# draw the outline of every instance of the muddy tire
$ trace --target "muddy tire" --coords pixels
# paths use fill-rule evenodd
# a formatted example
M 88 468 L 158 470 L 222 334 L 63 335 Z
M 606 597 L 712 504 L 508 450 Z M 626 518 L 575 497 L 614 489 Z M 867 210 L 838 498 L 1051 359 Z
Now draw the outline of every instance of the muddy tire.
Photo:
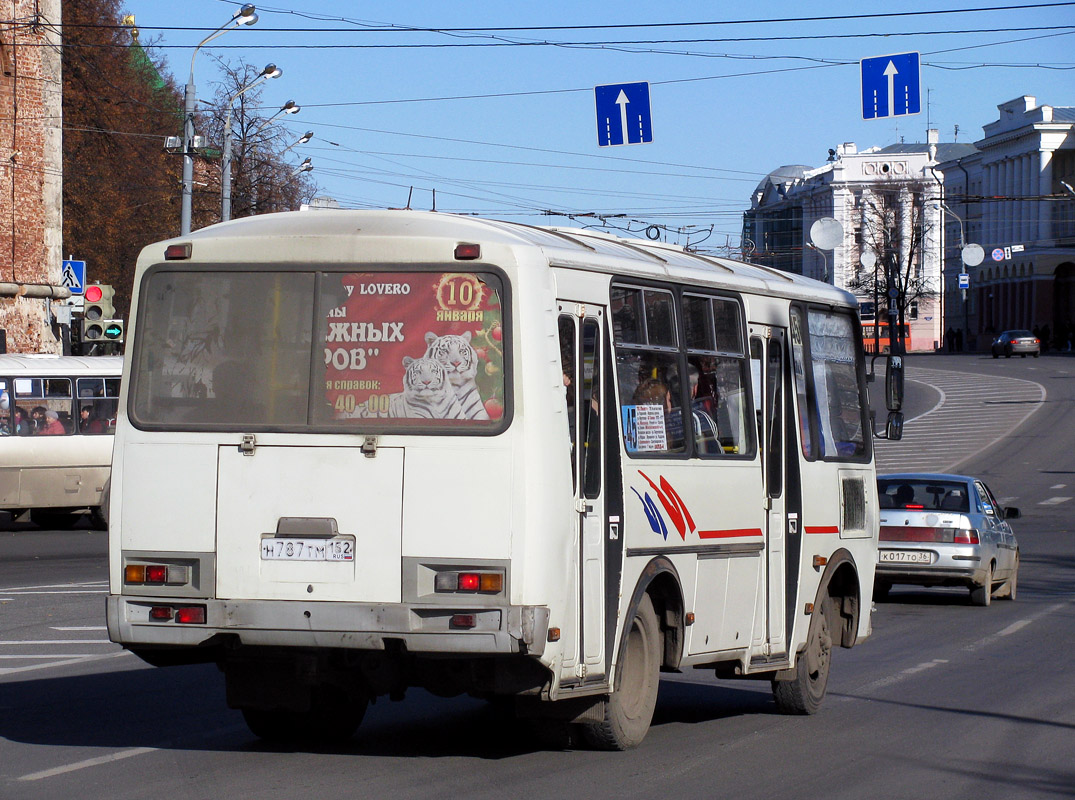
M 833 643 L 831 618 L 834 613 L 830 600 L 826 600 L 816 605 L 812 615 L 806 648 L 799 654 L 795 669 L 796 675 L 792 680 L 772 681 L 772 690 L 778 710 L 783 714 L 796 715 L 814 714 L 819 710 L 826 691 L 830 668 Z
M 582 731 L 585 739 L 594 748 L 605 750 L 624 750 L 635 747 L 643 740 L 650 726 L 657 699 L 662 648 L 662 640 L 658 619 L 649 596 L 644 594 L 632 621 L 616 671 L 614 690 L 604 703 L 604 719 L 600 722 L 583 724 Z

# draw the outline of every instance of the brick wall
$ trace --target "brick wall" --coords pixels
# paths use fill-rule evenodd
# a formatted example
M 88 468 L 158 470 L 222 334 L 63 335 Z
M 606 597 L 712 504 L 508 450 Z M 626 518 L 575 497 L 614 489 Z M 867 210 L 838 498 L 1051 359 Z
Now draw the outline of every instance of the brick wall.
M 0 288 L 0 328 L 6 330 L 8 352 L 59 352 L 62 348 L 51 324 L 50 300 L 12 296 L 12 284 L 60 284 L 62 257 L 62 97 L 60 40 L 61 0 L 0 0 L 0 201 Z

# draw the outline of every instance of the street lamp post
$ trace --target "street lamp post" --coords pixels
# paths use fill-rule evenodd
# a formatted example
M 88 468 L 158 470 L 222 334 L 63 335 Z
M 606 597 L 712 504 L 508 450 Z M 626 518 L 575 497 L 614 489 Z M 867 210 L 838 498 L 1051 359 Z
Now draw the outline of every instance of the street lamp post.
M 944 202 L 938 201 L 937 207 L 956 219 L 959 224 L 960 238 L 961 259 L 965 267 L 977 267 L 984 259 L 984 251 L 980 244 L 966 242 L 964 232 L 964 222 L 962 218 L 948 207 Z M 963 329 L 969 345 L 970 330 L 966 288 L 961 288 L 961 296 L 963 307 Z
M 185 88 L 184 101 L 183 156 L 181 215 L 181 235 L 190 234 L 192 205 L 194 118 L 196 103 L 196 88 L 194 82 L 194 59 L 201 47 L 225 33 L 231 28 L 255 24 L 258 18 L 253 4 L 244 4 L 232 17 L 229 21 L 201 41 L 195 49 L 191 59 L 190 76 Z
M 282 70 L 270 62 L 254 80 L 242 87 L 228 99 L 224 136 L 222 163 L 221 192 L 222 196 L 221 207 L 221 221 L 227 221 L 231 219 L 231 173 L 232 131 L 231 127 L 234 101 L 248 90 L 270 79 L 280 77 Z
M 314 136 L 314 131 L 307 131 L 298 139 L 290 145 L 289 145 L 280 152 L 285 152 L 299 145 L 308 143 Z
M 246 141 L 249 141 L 268 126 L 280 116 L 286 114 L 297 114 L 302 108 L 293 100 L 288 100 L 282 107 L 270 117 L 260 124 L 253 132 L 248 135 Z M 254 197 L 252 205 L 256 212 L 258 203 L 257 192 L 257 185 L 255 184 L 253 188 Z

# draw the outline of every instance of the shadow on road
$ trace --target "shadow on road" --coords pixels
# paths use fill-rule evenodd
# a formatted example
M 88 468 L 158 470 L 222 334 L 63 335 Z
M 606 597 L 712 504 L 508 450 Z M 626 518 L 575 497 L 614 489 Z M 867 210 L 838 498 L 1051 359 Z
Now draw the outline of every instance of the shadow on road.
M 370 708 L 355 738 L 338 747 L 277 748 L 262 742 L 248 732 L 239 713 L 226 708 L 223 678 L 213 665 L 164 668 L 138 668 L 58 678 L 9 680 L 0 683 L 0 738 L 26 744 L 83 748 L 124 749 L 145 747 L 185 751 L 278 752 L 301 751 L 375 756 L 432 758 L 455 756 L 489 759 L 509 758 L 549 748 L 500 705 L 468 697 L 438 698 L 420 690 L 411 690 L 401 703 L 382 698 Z M 748 714 L 777 714 L 767 685 L 754 688 L 667 680 L 662 681 L 653 725 L 705 723 Z

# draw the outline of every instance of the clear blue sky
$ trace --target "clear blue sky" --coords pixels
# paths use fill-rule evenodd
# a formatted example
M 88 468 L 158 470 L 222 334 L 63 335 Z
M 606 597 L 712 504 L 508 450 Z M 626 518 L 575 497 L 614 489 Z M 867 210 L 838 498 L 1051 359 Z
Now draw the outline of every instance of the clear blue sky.
M 321 193 L 355 208 L 402 207 L 413 187 L 412 207 L 429 208 L 435 188 L 437 208 L 543 225 L 602 224 L 585 214 L 605 215 L 609 226 L 640 233 L 648 225 L 665 226 L 668 241 L 699 243 L 714 228 L 702 247 L 738 246 L 742 212 L 760 178 L 787 163 L 819 166 L 839 143 L 856 142 L 859 148 L 925 140 L 926 127 L 939 128 L 942 141 L 981 139 L 983 125 L 997 118 L 996 105 L 1026 93 L 1051 106 L 1075 105 L 1075 3 L 1028 9 L 1018 2 L 779 2 L 748 4 L 700 2 L 499 2 L 277 0 L 258 4 L 258 24 L 229 32 L 200 51 L 194 67 L 199 96 L 211 98 L 220 73 L 213 57 L 260 66 L 274 61 L 285 73 L 264 87 L 265 116 L 292 98 L 303 110 L 286 121 L 296 137 L 311 129 L 316 138 L 292 150 L 296 164 L 309 155 Z M 226 22 L 239 4 L 225 0 L 126 0 L 145 42 L 156 41 L 179 85 L 186 83 L 192 50 L 212 29 Z M 859 59 L 909 51 L 921 51 L 923 113 L 890 120 L 861 120 Z M 653 143 L 617 147 L 598 147 L 593 86 L 636 81 L 651 82 Z M 837 17 L 962 9 L 958 13 L 838 19 Z M 967 9 L 998 6 L 1013 10 L 972 12 Z

